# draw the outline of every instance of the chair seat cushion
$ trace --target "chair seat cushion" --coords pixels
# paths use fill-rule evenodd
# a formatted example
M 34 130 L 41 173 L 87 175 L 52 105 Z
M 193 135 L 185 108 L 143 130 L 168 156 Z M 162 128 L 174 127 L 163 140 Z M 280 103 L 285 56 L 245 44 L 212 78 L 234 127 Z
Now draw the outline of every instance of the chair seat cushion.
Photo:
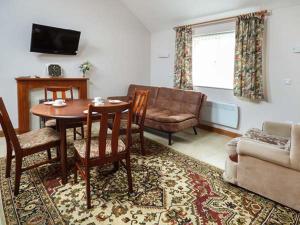
M 127 128 L 127 120 L 125 119 L 121 119 L 120 122 L 120 129 L 122 130 L 126 130 Z M 139 130 L 140 126 L 138 124 L 134 123 L 132 123 L 131 126 L 131 130 L 134 131 Z M 113 122 L 111 119 L 107 122 L 109 123 L 109 127 L 112 128 L 112 124 Z
M 79 140 L 75 140 L 74 142 L 74 146 L 80 157 L 85 158 L 86 146 L 86 139 L 83 139 Z M 98 137 L 94 137 L 90 139 L 92 140 L 91 141 L 90 158 L 95 158 L 99 157 L 99 146 Z M 106 143 L 106 156 L 110 156 L 112 154 L 111 143 L 111 139 L 107 138 Z M 126 146 L 123 141 L 119 139 L 118 142 L 118 153 L 123 152 L 126 150 Z
M 196 118 L 197 117 L 193 114 L 189 113 L 185 113 L 173 112 L 167 109 L 152 107 L 147 110 L 146 118 L 152 120 L 159 121 L 157 122 L 172 123 L 176 123 L 184 121 L 190 119 Z
M 56 127 L 56 120 L 54 119 L 49 119 L 51 120 L 47 120 L 45 123 L 45 126 L 48 127 Z
M 21 147 L 21 149 L 29 149 L 42 146 L 50 143 L 55 142 L 60 140 L 59 134 L 54 129 L 47 127 L 42 129 L 31 131 L 17 136 Z

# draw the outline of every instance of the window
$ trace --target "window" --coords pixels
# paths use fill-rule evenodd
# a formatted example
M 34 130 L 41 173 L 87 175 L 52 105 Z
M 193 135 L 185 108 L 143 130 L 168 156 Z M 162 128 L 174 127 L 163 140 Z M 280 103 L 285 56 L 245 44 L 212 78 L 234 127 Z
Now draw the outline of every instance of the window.
M 235 41 L 235 31 L 229 31 L 231 32 L 218 33 L 202 35 L 193 37 L 193 86 L 201 86 L 219 88 L 229 89 L 233 89 L 234 63 Z

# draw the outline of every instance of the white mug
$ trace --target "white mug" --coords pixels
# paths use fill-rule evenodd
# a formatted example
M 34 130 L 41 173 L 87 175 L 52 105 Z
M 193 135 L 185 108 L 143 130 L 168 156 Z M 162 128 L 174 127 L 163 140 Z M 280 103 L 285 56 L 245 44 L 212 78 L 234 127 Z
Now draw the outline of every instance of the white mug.
M 54 102 L 55 105 L 63 105 L 64 101 L 63 99 L 56 99 Z
M 102 102 L 102 97 L 95 97 L 94 100 L 96 102 Z

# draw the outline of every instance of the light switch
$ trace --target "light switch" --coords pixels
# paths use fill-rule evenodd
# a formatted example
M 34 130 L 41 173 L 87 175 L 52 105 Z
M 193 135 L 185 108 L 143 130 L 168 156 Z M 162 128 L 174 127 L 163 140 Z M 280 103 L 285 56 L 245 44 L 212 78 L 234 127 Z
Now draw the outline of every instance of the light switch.
M 288 86 L 292 85 L 292 80 L 290 78 L 286 78 L 285 80 L 284 78 L 284 82 L 286 86 Z

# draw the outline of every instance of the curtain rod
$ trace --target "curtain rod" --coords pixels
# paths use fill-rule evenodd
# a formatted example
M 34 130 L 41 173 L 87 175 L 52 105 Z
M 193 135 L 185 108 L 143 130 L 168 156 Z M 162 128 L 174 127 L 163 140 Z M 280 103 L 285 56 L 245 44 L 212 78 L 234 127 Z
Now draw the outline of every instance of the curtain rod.
M 219 23 L 232 20 L 236 19 L 237 17 L 246 15 L 251 14 L 251 13 L 246 13 L 248 14 L 243 14 L 241 15 L 228 17 L 219 19 L 211 20 L 203 22 L 200 22 L 192 24 L 183 25 L 179 26 L 176 26 L 172 29 L 180 28 L 178 27 L 190 26 L 194 27 L 204 25 L 210 24 Z M 268 10 L 264 10 L 262 11 L 252 12 L 252 13 L 256 13 L 264 15 L 266 15 L 270 12 Z

